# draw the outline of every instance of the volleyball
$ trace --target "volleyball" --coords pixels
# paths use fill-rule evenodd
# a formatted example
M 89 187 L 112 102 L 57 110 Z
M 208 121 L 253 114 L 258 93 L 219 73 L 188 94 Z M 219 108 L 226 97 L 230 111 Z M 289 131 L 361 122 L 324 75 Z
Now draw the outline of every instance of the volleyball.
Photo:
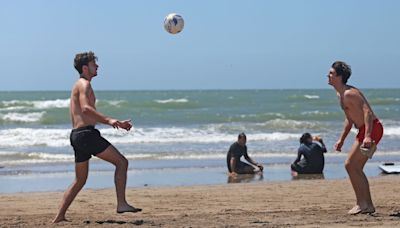
M 166 16 L 164 20 L 164 26 L 165 30 L 171 34 L 176 34 L 182 31 L 184 27 L 184 22 L 183 17 L 175 13 L 171 13 Z

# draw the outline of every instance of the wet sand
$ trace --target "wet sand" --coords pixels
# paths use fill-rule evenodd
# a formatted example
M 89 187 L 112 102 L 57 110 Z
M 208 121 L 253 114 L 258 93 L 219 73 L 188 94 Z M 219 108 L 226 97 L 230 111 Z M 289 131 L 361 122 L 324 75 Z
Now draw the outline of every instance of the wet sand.
M 360 215 L 352 216 L 346 214 L 355 201 L 354 194 L 348 179 L 338 180 L 301 180 L 281 182 L 269 182 L 180 187 L 138 188 L 128 188 L 127 193 L 128 200 L 135 206 L 143 208 L 143 212 L 134 214 L 116 214 L 116 199 L 114 189 L 108 189 L 94 190 L 86 189 L 81 192 L 71 206 L 67 214 L 68 221 L 55 226 L 103 226 L 131 227 L 137 225 L 144 227 L 154 226 L 171 227 L 222 227 L 227 226 L 238 227 L 338 227 L 356 226 L 381 227 L 400 227 L 400 176 L 382 176 L 370 179 L 371 189 L 377 212 L 372 215 Z M 0 221 L 1 227 L 47 227 L 52 225 L 51 221 L 55 215 L 63 192 L 43 192 L 41 193 L 24 193 L 0 194 Z

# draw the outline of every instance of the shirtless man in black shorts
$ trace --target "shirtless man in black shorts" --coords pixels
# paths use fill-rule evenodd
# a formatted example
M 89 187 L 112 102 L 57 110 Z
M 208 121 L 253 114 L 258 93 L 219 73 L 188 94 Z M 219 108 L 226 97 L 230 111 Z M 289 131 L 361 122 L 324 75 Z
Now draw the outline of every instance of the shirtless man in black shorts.
M 76 176 L 74 181 L 64 194 L 58 213 L 52 223 L 67 221 L 65 215 L 68 208 L 86 182 L 88 174 L 89 160 L 93 155 L 111 163 L 115 166 L 115 181 L 117 200 L 117 213 L 132 212 L 140 212 L 141 208 L 136 208 L 128 204 L 125 197 L 125 193 L 128 165 L 128 161 L 117 149 L 101 136 L 99 131 L 94 127 L 98 123 L 108 124 L 114 128 L 121 128 L 129 131 L 133 125 L 130 120 L 120 121 L 104 115 L 96 110 L 95 104 L 96 98 L 91 86 L 91 81 L 97 74 L 98 65 L 96 63 L 97 58 L 93 52 L 86 52 L 75 55 L 74 66 L 79 73 L 80 77 L 73 87 L 70 100 L 70 111 L 73 129 L 70 135 L 70 141 L 75 153 L 75 170 Z

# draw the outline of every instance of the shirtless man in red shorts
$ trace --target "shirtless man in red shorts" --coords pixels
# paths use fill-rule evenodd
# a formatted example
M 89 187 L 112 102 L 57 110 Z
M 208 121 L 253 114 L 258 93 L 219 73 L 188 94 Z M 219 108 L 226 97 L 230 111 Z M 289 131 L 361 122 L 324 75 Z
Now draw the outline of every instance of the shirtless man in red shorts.
M 367 156 L 363 151 L 372 152 L 381 139 L 383 134 L 383 129 L 382 125 L 379 121 L 365 97 L 360 90 L 352 86 L 347 85 L 347 81 L 351 75 L 351 67 L 344 62 L 338 61 L 333 63 L 328 75 L 329 83 L 336 91 L 342 108 L 345 114 L 344 128 L 339 139 L 335 145 L 335 150 L 340 151 L 345 139 L 350 131 L 353 125 L 359 130 L 355 141 L 348 155 L 345 165 L 349 177 L 356 196 L 356 205 L 348 212 L 349 214 L 370 213 L 374 213 L 375 209 L 372 200 L 368 181 L 363 171 L 363 168 L 369 157 L 373 157 L 371 153 Z

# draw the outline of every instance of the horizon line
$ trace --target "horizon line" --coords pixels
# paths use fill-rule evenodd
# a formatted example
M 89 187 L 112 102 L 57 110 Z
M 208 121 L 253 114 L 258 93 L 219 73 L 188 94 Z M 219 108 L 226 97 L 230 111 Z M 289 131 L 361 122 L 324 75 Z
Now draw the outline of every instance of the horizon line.
M 238 88 L 232 88 L 220 89 L 212 88 L 210 89 L 93 89 L 96 91 L 119 91 L 123 92 L 128 91 L 249 91 L 254 90 L 252 91 L 261 90 L 330 90 L 333 88 L 242 88 L 244 89 Z M 40 90 L 0 90 L 0 92 L 67 92 L 72 90 L 42 90 L 38 89 Z M 366 88 L 360 87 L 357 88 L 362 89 L 373 90 L 384 89 L 382 90 L 389 89 L 400 89 L 400 87 L 397 88 L 393 87 L 371 88 L 365 87 Z

